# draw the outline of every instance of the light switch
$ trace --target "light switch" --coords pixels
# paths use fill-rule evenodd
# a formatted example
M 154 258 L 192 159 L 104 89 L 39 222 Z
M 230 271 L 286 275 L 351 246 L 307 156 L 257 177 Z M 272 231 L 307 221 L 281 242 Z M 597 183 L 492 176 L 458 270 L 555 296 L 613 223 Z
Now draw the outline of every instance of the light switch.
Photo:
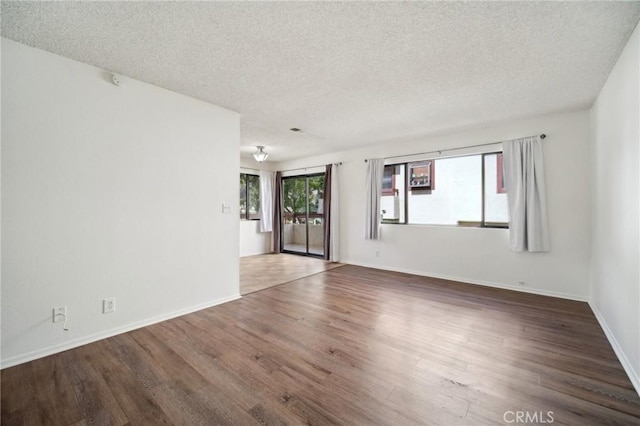
M 222 205 L 222 212 L 223 214 L 227 214 L 231 213 L 231 205 L 224 203 Z

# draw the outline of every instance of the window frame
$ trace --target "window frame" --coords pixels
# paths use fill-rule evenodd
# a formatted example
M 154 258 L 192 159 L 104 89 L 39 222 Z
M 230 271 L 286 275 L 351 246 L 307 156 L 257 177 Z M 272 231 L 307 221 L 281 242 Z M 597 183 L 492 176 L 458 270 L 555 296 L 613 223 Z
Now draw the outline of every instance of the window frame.
M 500 166 L 502 166 L 502 150 L 488 152 L 456 155 L 441 158 L 439 159 L 477 156 L 481 156 L 481 220 L 478 222 L 468 222 L 464 224 L 451 225 L 443 224 L 427 224 L 411 223 L 408 206 L 409 202 L 410 177 L 409 172 L 411 164 L 417 164 L 431 161 L 431 169 L 432 189 L 435 189 L 435 164 L 438 158 L 428 158 L 420 160 L 386 164 L 384 167 L 392 166 L 397 167 L 399 166 L 404 167 L 405 186 L 404 184 L 404 201 L 403 205 L 404 211 L 404 221 L 393 221 L 381 219 L 381 224 L 400 225 L 427 226 L 471 227 L 476 228 L 503 229 L 509 229 L 509 222 L 489 222 L 485 220 L 486 212 L 486 201 L 485 190 L 486 182 L 485 157 L 491 155 L 497 155 L 496 165 L 497 173 L 497 177 L 503 177 L 503 175 L 498 167 L 498 160 L 500 160 Z M 399 192 L 395 187 L 395 174 L 394 176 L 392 189 L 382 193 L 381 196 L 395 195 Z M 422 190 L 430 193 L 431 189 Z M 498 193 L 506 193 L 506 189 L 502 192 L 498 191 Z M 496 185 L 504 182 L 503 180 Z
M 260 206 L 260 191 L 259 184 L 260 186 L 259 175 L 251 173 L 240 172 L 240 180 L 244 174 L 245 176 L 244 192 L 245 194 L 246 210 L 244 214 L 240 213 L 239 217 L 241 221 L 242 220 L 249 220 L 253 221 L 260 220 L 260 208 L 257 213 L 251 213 L 249 205 L 250 203 L 249 186 L 250 188 L 250 179 L 247 179 L 247 176 L 250 176 L 258 178 L 258 202 Z

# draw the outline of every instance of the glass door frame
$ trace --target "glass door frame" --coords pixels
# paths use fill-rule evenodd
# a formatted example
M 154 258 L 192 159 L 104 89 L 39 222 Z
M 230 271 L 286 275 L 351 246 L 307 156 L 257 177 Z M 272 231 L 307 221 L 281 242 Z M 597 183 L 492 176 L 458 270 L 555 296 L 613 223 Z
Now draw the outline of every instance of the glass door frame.
M 309 221 L 310 217 L 309 200 L 309 182 L 310 178 L 322 176 L 323 180 L 323 195 L 322 199 L 324 200 L 324 194 L 326 190 L 325 186 L 326 182 L 326 173 L 322 172 L 315 173 L 299 175 L 285 176 L 281 178 L 282 183 L 281 193 L 283 197 L 283 206 L 281 220 L 280 239 L 281 243 L 280 252 L 285 253 L 320 258 L 324 258 L 324 227 L 326 223 L 326 215 L 324 207 L 322 213 L 323 233 L 322 238 L 323 246 L 321 255 L 310 251 L 309 240 Z M 305 252 L 290 250 L 285 249 L 284 235 L 285 231 L 285 218 L 286 212 L 284 211 L 285 183 L 286 180 L 292 180 L 294 179 L 304 179 L 305 181 Z M 293 212 L 294 218 L 295 220 L 295 212 Z

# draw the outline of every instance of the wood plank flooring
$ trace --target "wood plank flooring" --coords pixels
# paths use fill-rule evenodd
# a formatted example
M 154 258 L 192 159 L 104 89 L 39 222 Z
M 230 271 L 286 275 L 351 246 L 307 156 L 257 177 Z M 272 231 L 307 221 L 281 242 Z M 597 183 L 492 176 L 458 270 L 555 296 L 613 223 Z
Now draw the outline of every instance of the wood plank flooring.
M 537 418 L 532 424 L 577 425 L 640 424 L 640 401 L 587 304 L 347 265 L 243 297 L 238 300 L 1 371 L 2 424 L 119 425 L 165 424 L 196 425 L 308 424 L 315 425 L 482 425 L 505 424 L 521 411 Z
M 244 295 L 302 278 L 321 272 L 339 267 L 344 265 L 337 263 L 331 263 L 318 258 L 281 253 L 277 254 L 270 254 L 242 257 L 240 259 L 240 293 Z

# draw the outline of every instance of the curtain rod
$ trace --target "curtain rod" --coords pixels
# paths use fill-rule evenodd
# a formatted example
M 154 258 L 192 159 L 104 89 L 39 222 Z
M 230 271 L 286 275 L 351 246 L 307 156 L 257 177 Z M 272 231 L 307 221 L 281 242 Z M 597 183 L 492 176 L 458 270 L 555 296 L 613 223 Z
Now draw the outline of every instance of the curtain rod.
M 460 147 L 444 149 L 431 151 L 408 154 L 398 155 L 394 156 L 384 157 L 384 159 L 389 159 L 405 157 L 419 155 L 435 153 L 441 154 L 443 152 L 458 150 L 476 147 L 479 147 L 493 145 L 504 142 L 500 141 L 499 142 L 483 143 L 484 144 L 471 145 Z M 543 134 L 539 134 L 540 139 L 545 139 L 547 135 Z M 368 158 L 363 161 L 368 162 Z
M 300 170 L 304 170 L 312 168 L 325 167 L 327 166 L 325 165 L 318 165 L 316 166 L 309 166 L 291 169 L 283 170 L 277 170 L 280 172 L 286 172 Z M 342 162 L 337 162 L 339 163 L 331 163 L 335 166 L 341 166 L 342 164 Z

